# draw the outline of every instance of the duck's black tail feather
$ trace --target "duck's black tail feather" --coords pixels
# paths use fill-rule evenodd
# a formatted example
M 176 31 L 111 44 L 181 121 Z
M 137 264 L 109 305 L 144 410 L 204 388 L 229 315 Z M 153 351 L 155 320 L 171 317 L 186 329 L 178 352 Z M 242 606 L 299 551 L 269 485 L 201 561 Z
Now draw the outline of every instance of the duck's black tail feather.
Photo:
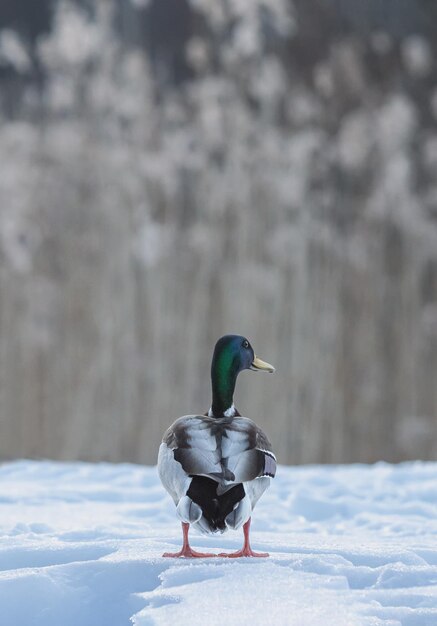
M 194 476 L 186 495 L 201 507 L 204 516 L 208 522 L 212 531 L 222 531 L 226 529 L 225 519 L 229 513 L 233 511 L 235 504 L 244 498 L 245 494 L 244 488 L 241 483 L 235 485 L 221 495 L 217 494 L 218 483 L 210 478 L 202 476 Z

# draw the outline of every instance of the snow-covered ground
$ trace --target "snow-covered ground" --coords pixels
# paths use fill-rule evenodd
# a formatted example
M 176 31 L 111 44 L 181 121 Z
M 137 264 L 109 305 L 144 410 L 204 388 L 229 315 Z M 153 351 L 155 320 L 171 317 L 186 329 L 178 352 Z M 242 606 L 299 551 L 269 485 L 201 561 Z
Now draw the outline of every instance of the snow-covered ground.
M 180 546 L 180 529 L 172 503 L 158 481 L 156 468 L 125 465 L 37 462 L 21 461 L 0 466 L 0 622 L 2 626 L 138 626 L 168 624 L 213 626 L 275 623 L 288 626 L 344 626 L 367 625 L 437 626 L 437 463 L 408 463 L 403 465 L 280 467 L 278 475 L 255 511 L 252 528 L 254 549 L 270 551 L 270 559 L 227 559 L 179 560 L 161 558 L 163 552 Z M 192 534 L 193 546 L 218 552 L 240 548 L 242 531 L 209 537 Z

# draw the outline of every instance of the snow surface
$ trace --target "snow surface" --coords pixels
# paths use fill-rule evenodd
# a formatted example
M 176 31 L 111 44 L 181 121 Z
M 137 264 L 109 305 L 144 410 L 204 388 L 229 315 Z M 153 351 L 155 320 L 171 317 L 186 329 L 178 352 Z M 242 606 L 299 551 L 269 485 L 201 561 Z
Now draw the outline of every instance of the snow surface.
M 252 525 L 253 548 L 270 551 L 270 559 L 225 559 L 181 560 L 163 559 L 160 554 L 180 546 L 180 529 L 171 500 L 160 485 L 155 468 L 127 465 L 38 462 L 20 461 L 0 466 L 0 622 L 2 626 L 147 626 L 152 624 L 207 625 L 272 623 L 295 626 L 342 626 L 369 625 L 435 626 L 437 622 L 437 464 L 416 462 L 393 466 L 381 463 L 376 465 L 280 467 L 278 475 L 256 509 Z M 191 534 L 194 547 L 216 551 L 239 549 L 242 531 L 209 537 Z

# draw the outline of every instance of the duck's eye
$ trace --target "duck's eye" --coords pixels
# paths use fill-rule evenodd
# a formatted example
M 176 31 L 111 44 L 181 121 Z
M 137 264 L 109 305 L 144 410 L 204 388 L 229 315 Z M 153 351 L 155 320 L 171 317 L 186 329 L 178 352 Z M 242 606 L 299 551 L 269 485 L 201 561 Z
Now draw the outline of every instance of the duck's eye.
M 242 344 L 245 349 L 249 348 L 249 342 L 246 340 L 244 340 L 243 343 L 244 344 Z

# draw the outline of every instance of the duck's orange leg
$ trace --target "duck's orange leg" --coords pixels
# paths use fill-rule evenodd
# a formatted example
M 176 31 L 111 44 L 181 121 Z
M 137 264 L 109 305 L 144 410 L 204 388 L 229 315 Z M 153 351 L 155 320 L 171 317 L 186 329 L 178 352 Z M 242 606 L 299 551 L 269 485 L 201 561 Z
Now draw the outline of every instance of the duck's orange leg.
M 205 553 L 197 552 L 190 547 L 188 537 L 189 527 L 189 523 L 182 522 L 183 540 L 183 545 L 180 551 L 175 553 L 171 553 L 167 552 L 162 555 L 163 557 L 180 558 L 198 558 L 215 557 L 218 555 L 211 553 Z
M 221 553 L 217 555 L 220 557 L 234 558 L 245 557 L 268 557 L 270 553 L 260 553 L 254 552 L 251 548 L 249 538 L 249 534 L 251 521 L 250 517 L 247 522 L 243 525 L 244 539 L 244 544 L 242 549 L 236 552 L 232 553 Z

